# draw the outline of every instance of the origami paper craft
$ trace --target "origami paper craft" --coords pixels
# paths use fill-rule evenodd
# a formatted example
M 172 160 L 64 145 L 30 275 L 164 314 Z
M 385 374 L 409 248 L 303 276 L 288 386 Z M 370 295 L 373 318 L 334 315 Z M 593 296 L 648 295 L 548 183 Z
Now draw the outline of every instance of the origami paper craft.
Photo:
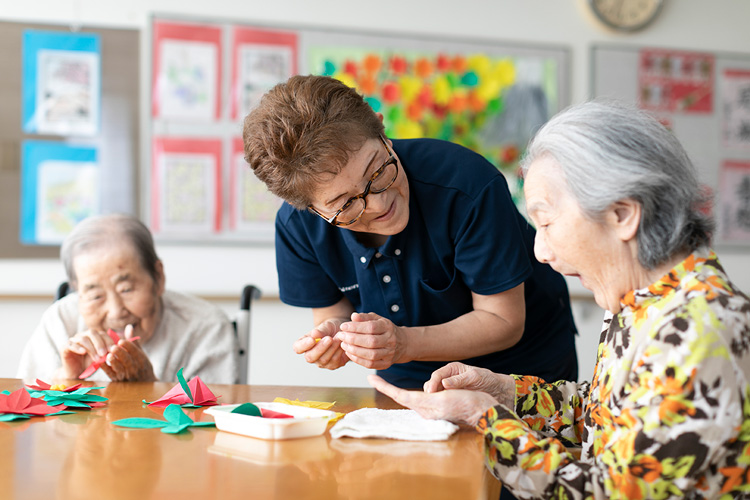
M 184 431 L 191 427 L 215 427 L 215 422 L 195 422 L 185 414 L 181 407 L 177 404 L 169 404 L 164 411 L 163 415 L 167 421 L 155 419 L 136 417 L 123 419 L 112 422 L 115 425 L 123 427 L 147 429 L 156 428 L 161 428 L 162 433 L 176 434 Z
M 152 402 L 142 401 L 150 406 L 165 407 L 171 404 L 176 404 L 186 408 L 197 408 L 203 406 L 211 406 L 219 404 L 216 397 L 199 377 L 195 377 L 188 383 L 186 383 L 183 374 L 183 367 L 177 371 L 178 384 L 176 385 L 160 398 Z
M 256 416 L 264 418 L 292 418 L 294 416 L 268 409 L 260 408 L 254 404 L 250 403 L 244 403 L 233 409 L 230 413 L 236 413 L 253 416 Z
M 50 390 L 55 390 L 60 391 L 71 392 L 81 386 L 80 383 L 70 386 L 66 386 L 62 384 L 51 385 L 39 379 L 36 379 L 36 384 L 27 384 L 26 387 L 39 391 Z
M 46 401 L 48 405 L 53 406 L 64 405 L 64 408 L 79 408 L 88 409 L 105 406 L 104 402 L 109 399 L 100 395 L 88 394 L 90 390 L 99 389 L 103 387 L 83 387 L 72 391 L 47 390 L 45 391 L 31 391 L 31 396 L 41 398 Z
M 26 419 L 35 416 L 47 416 L 67 414 L 74 412 L 62 411 L 49 405 L 42 399 L 32 397 L 25 389 L 21 388 L 11 393 L 7 391 L 0 392 L 0 422 L 5 422 L 20 419 Z
M 299 401 L 297 398 L 293 401 L 286 398 L 280 397 L 276 397 L 273 402 L 281 403 L 298 406 L 327 410 L 334 406 L 336 402 L 303 401 Z M 329 423 L 335 423 L 346 415 L 337 411 L 335 416 L 329 420 Z
M 87 378 L 97 371 L 100 367 L 102 365 L 106 363 L 107 353 L 106 355 L 101 356 L 93 362 L 80 374 L 78 378 L 83 380 Z M 120 341 L 120 337 L 118 333 L 111 329 L 106 332 L 116 345 Z M 141 338 L 137 336 L 127 340 L 134 341 Z

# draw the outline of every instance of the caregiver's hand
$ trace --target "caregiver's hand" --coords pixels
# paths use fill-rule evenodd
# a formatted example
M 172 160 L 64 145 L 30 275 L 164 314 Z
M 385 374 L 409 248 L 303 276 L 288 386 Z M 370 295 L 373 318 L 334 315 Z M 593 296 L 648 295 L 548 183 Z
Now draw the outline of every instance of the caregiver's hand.
M 369 375 L 368 380 L 371 385 L 380 392 L 388 396 L 401 405 L 414 410 L 424 418 L 433 419 L 444 419 L 459 424 L 467 424 L 475 426 L 483 414 L 490 408 L 498 404 L 497 400 L 487 393 L 467 390 L 452 390 L 429 393 L 417 391 L 412 391 L 401 389 L 387 382 L 377 375 Z
M 339 326 L 346 320 L 340 319 L 328 319 L 317 326 L 312 330 L 294 342 L 293 347 L 295 353 L 304 355 L 305 359 L 308 363 L 315 364 L 319 367 L 334 370 L 343 366 L 350 360 L 341 347 L 341 341 L 335 337 L 339 330 Z
M 352 313 L 350 322 L 345 322 L 340 325 L 340 333 L 336 335 L 341 342 L 341 346 L 351 360 L 358 364 L 367 368 L 382 370 L 386 369 L 395 363 L 404 362 L 409 360 L 402 359 L 406 351 L 407 336 L 402 328 L 398 327 L 390 320 L 374 313 Z

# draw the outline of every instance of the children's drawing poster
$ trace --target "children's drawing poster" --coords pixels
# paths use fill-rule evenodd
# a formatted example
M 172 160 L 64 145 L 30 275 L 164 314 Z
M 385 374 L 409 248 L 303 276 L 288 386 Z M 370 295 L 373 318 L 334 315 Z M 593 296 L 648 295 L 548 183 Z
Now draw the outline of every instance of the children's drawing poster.
M 23 36 L 23 76 L 22 127 L 25 133 L 90 136 L 98 134 L 100 123 L 101 87 L 100 36 L 92 33 L 69 33 L 26 30 Z
M 201 121 L 210 121 L 219 120 L 221 113 L 220 93 L 221 87 L 222 31 L 219 27 L 205 25 L 156 22 L 153 26 L 154 45 L 153 56 L 152 111 L 154 118 Z
M 698 113 L 709 114 L 713 112 L 715 58 L 714 54 L 652 48 L 641 50 L 639 56 L 638 79 L 640 92 L 639 99 L 641 107 L 646 110 L 686 113 Z
M 61 143 L 42 141 L 24 141 L 22 148 L 21 204 L 20 241 L 25 244 L 59 245 L 76 224 L 86 217 L 100 213 L 100 173 L 96 148 L 73 146 Z
M 480 52 L 463 53 L 321 47 L 313 47 L 308 50 L 311 72 L 335 77 L 362 93 L 375 111 L 383 114 L 387 136 L 395 138 L 412 138 L 427 137 L 441 139 L 461 144 L 483 155 L 506 175 L 514 198 L 518 204 L 522 194 L 522 182 L 516 164 L 526 144 L 536 130 L 549 119 L 552 111 L 558 109 L 557 80 L 558 70 L 556 61 L 542 57 L 492 55 Z
M 719 215 L 718 219 L 720 236 L 721 240 L 726 243 L 737 243 L 750 244 L 750 161 L 725 161 L 722 166 L 720 177 Z
M 156 137 L 153 141 L 153 153 L 151 183 L 151 228 L 155 234 L 166 233 L 194 236 L 221 232 L 222 185 L 221 180 L 222 144 L 219 139 L 165 138 Z
M 722 134 L 724 146 L 731 149 L 750 149 L 750 70 L 730 68 L 724 70 L 722 74 Z
M 273 241 L 275 216 L 283 201 L 268 190 L 266 185 L 257 178 L 250 167 L 244 159 L 244 145 L 241 138 L 234 138 L 232 142 L 232 151 L 230 161 L 229 201 L 230 205 L 230 229 L 237 233 L 253 234 L 258 240 Z
M 298 72 L 298 43 L 296 33 L 272 30 L 241 27 L 234 27 L 232 31 L 232 92 L 231 115 L 232 119 L 241 119 L 256 106 L 265 92 L 278 83 L 283 82 Z

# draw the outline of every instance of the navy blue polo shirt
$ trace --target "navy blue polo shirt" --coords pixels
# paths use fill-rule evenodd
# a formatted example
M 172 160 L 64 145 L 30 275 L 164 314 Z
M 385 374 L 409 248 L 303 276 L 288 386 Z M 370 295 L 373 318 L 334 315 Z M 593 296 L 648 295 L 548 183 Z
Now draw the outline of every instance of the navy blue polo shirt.
M 399 158 L 400 175 L 407 175 L 410 193 L 408 224 L 402 232 L 392 236 L 380 248 L 367 248 L 356 239 L 356 232 L 330 225 L 316 215 L 284 204 L 276 217 L 276 256 L 281 301 L 294 306 L 318 308 L 334 305 L 345 295 L 358 312 L 374 312 L 389 319 L 398 326 L 427 326 L 448 322 L 472 310 L 471 291 L 483 295 L 497 294 L 525 283 L 526 321 L 524 334 L 520 342 L 509 349 L 461 361 L 498 372 L 540 376 L 550 381 L 577 378 L 574 337 L 575 331 L 565 280 L 547 265 L 538 263 L 533 254 L 534 230 L 514 206 L 504 176 L 483 157 L 459 145 L 432 139 L 393 140 L 393 147 Z M 411 361 L 377 372 L 391 383 L 408 388 L 420 387 L 443 362 Z M 454 333 L 460 343 L 461 331 Z

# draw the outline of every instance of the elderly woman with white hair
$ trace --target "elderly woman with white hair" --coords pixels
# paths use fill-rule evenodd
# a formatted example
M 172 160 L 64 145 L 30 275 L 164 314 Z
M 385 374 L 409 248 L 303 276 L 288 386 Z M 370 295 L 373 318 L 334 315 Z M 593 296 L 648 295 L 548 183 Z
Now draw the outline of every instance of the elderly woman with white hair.
M 422 392 L 405 392 L 372 375 L 373 387 L 425 416 L 475 425 L 485 437 L 489 468 L 520 499 L 544 498 L 599 499 L 734 498 L 750 496 L 750 300 L 732 284 L 709 245 L 713 221 L 699 209 L 704 202 L 692 163 L 674 135 L 646 113 L 618 103 L 590 102 L 567 109 L 548 122 L 531 142 L 523 162 L 527 211 L 537 228 L 535 251 L 537 258 L 565 275 L 577 277 L 606 311 L 592 383 L 547 382 L 536 377 L 508 375 L 455 363 L 435 371 Z M 580 459 L 569 452 L 570 445 L 582 445 Z
M 44 314 L 39 325 L 24 348 L 17 374 L 17 378 L 77 379 L 92 363 L 105 358 L 93 378 L 117 381 L 176 381 L 177 371 L 182 367 L 187 380 L 198 375 L 206 383 L 234 383 L 238 381 L 239 348 L 231 322 L 221 309 L 199 298 L 165 289 L 164 267 L 155 250 L 151 233 L 143 223 L 133 216 L 114 214 L 87 218 L 78 224 L 63 242 L 61 256 L 70 285 L 75 292 L 56 301 Z M 110 329 L 121 338 L 116 342 L 108 333 Z

